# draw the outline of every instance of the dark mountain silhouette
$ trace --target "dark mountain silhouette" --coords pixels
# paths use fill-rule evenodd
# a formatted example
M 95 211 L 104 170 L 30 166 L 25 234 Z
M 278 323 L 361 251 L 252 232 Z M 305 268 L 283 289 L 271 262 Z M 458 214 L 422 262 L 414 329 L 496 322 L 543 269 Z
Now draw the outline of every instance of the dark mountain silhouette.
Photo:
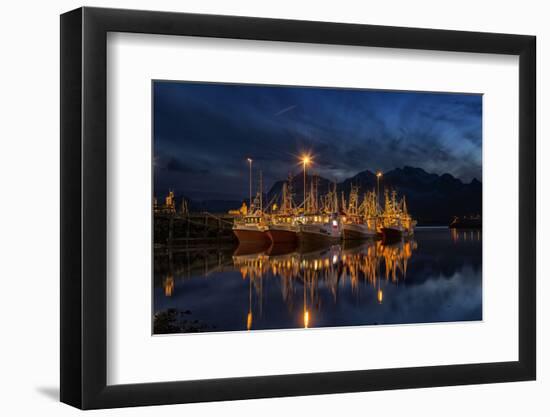
M 461 216 L 481 213 L 482 203 L 482 184 L 475 178 L 469 183 L 465 183 L 449 174 L 439 175 L 427 172 L 423 169 L 405 166 L 384 173 L 380 181 L 380 192 L 382 196 L 385 189 L 396 190 L 399 196 L 405 195 L 407 202 L 407 206 L 413 217 L 417 219 L 420 225 L 448 225 L 454 216 Z M 352 185 L 359 186 L 360 193 L 376 189 L 376 177 L 373 172 L 366 170 L 337 184 L 337 188 L 339 195 L 343 192 L 347 200 Z M 295 175 L 292 184 L 296 202 L 301 202 L 303 198 L 303 176 Z M 281 193 L 284 180 L 276 182 L 266 195 L 268 201 L 277 200 Z M 323 194 L 327 192 L 331 183 L 327 178 L 318 177 L 318 194 Z M 307 176 L 307 183 L 311 184 L 313 176 Z

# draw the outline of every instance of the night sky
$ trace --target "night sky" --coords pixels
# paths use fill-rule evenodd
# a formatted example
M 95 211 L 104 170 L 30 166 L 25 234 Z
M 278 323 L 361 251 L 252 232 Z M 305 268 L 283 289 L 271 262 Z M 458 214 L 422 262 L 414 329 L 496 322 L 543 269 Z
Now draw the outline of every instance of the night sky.
M 308 151 L 314 158 L 313 171 L 330 180 L 339 182 L 367 169 L 387 171 L 408 165 L 438 174 L 449 173 L 467 183 L 474 178 L 481 180 L 482 140 L 482 95 L 400 92 L 389 91 L 194 83 L 155 81 L 153 85 L 154 99 L 154 178 L 155 194 L 162 197 L 170 187 L 178 194 L 197 200 L 238 200 L 248 196 L 248 156 L 254 160 L 254 169 L 263 171 L 266 192 L 276 180 L 286 179 L 289 171 L 301 172 L 298 156 Z

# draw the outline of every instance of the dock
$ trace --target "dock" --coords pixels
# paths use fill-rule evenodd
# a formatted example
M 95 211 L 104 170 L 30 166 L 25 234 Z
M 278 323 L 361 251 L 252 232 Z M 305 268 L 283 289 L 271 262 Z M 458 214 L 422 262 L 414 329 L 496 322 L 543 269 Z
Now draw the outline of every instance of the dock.
M 227 214 L 216 214 L 207 212 L 191 213 L 176 213 L 165 212 L 154 214 L 154 247 L 172 246 L 192 248 L 198 248 L 215 244 L 229 244 L 238 242 L 232 232 L 232 228 L 235 216 Z

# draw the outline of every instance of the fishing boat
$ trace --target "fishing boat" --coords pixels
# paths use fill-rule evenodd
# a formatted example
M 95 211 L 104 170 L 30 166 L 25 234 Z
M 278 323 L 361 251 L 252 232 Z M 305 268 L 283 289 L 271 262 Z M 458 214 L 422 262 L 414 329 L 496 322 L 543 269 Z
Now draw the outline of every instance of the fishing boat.
M 382 227 L 381 231 L 383 240 L 386 241 L 395 241 L 401 239 L 403 236 L 404 230 L 402 226 L 397 222 L 396 224 L 388 225 Z
M 382 239 L 385 241 L 394 241 L 399 239 L 412 237 L 414 234 L 414 226 L 416 222 L 409 223 L 408 225 L 404 219 L 398 218 L 390 221 L 386 221 L 381 228 Z
M 336 184 L 334 184 L 327 194 L 323 196 L 320 203 L 317 198 L 317 185 L 312 180 L 311 191 L 304 201 L 304 210 L 302 214 L 295 219 L 298 226 L 298 239 L 301 245 L 309 243 L 320 243 L 330 241 L 339 241 L 343 236 L 343 228 L 342 219 L 339 214 L 336 190 Z
M 233 225 L 233 232 L 241 244 L 242 243 L 257 243 L 266 244 L 270 242 L 269 236 L 267 235 L 268 227 L 263 215 L 257 212 L 251 215 L 247 215 L 235 221 Z
M 374 192 L 370 192 L 366 194 L 361 205 L 359 205 L 359 187 L 353 185 L 350 192 L 348 205 L 342 196 L 342 206 L 345 207 L 345 214 L 342 219 L 343 225 L 343 236 L 344 240 L 358 240 L 374 238 L 377 234 L 376 227 L 376 196 Z
M 298 233 L 298 240 L 301 242 L 316 241 L 339 241 L 343 236 L 343 225 L 337 213 L 330 215 L 308 215 L 300 216 L 297 221 L 299 226 Z
M 247 209 L 242 217 L 235 219 L 232 229 L 240 244 L 241 243 L 256 243 L 262 245 L 270 242 L 269 236 L 267 235 L 268 227 L 267 218 L 263 210 L 263 192 L 262 175 L 260 170 L 260 187 L 253 201 L 250 201 L 250 214 Z
M 403 238 L 411 237 L 414 233 L 414 229 L 416 225 L 416 221 L 412 219 L 407 209 L 405 197 L 403 197 L 398 203 L 395 190 L 391 192 L 391 199 L 387 190 L 385 192 L 385 205 L 384 210 L 380 217 L 380 231 L 384 241 L 394 241 Z
M 299 229 L 298 225 L 295 222 L 294 218 L 290 216 L 284 217 L 278 216 L 271 220 L 270 221 L 267 227 L 267 235 L 273 244 L 280 243 L 293 243 L 297 241 L 297 236 Z
M 292 195 L 292 178 L 290 175 L 288 181 L 283 184 L 281 203 L 280 208 L 276 212 L 271 214 L 268 224 L 267 235 L 273 244 L 282 243 L 295 243 L 297 240 L 298 226 L 295 219 L 295 210 Z
M 346 220 L 343 224 L 343 238 L 346 240 L 357 240 L 374 238 L 377 234 L 376 229 L 372 227 L 358 219 L 352 219 L 346 218 Z
M 469 216 L 459 217 L 455 216 L 449 227 L 453 229 L 481 229 L 482 225 L 482 220 L 480 215 L 473 216 Z

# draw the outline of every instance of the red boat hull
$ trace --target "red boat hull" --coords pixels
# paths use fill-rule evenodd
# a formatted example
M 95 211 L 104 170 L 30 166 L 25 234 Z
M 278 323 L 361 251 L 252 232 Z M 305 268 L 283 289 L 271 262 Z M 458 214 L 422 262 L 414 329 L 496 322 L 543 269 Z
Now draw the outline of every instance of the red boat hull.
M 297 240 L 297 236 L 296 232 L 289 231 L 283 230 L 273 230 L 271 229 L 267 231 L 268 238 L 269 237 L 273 243 L 295 243 Z
M 402 233 L 400 230 L 392 228 L 382 228 L 382 233 L 384 242 L 385 241 L 395 241 L 401 239 L 402 235 Z
M 251 243 L 253 242 L 261 244 L 265 244 L 270 242 L 270 240 L 266 233 L 262 231 L 244 230 L 240 229 L 234 229 L 233 231 L 239 241 L 240 242 L 244 242 Z

